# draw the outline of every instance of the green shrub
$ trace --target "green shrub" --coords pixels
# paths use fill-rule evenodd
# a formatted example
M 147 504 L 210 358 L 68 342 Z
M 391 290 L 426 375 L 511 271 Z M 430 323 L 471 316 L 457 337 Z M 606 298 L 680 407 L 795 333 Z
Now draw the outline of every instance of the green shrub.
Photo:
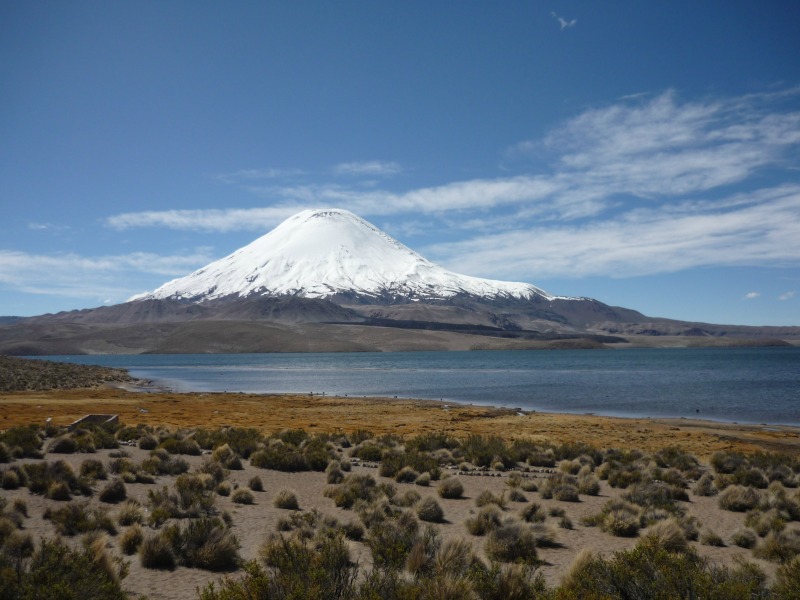
M 522 509 L 520 515 L 524 521 L 531 523 L 540 523 L 545 521 L 546 517 L 544 509 L 538 503 L 530 503 Z
M 130 555 L 137 553 L 144 539 L 143 530 L 139 524 L 135 524 L 120 535 L 120 547 L 125 555 Z
M 712 546 L 717 547 L 724 547 L 725 545 L 724 540 L 715 532 L 709 529 L 704 529 L 700 534 L 699 539 L 700 543 L 704 545 Z
M 224 444 L 215 448 L 212 454 L 212 458 L 219 463 L 226 469 L 233 470 L 243 470 L 241 459 L 231 448 L 228 444 Z
M 395 569 L 402 568 L 412 548 L 418 540 L 418 522 L 412 513 L 405 512 L 399 514 L 397 518 L 387 519 L 376 523 L 370 528 L 365 542 L 372 554 L 373 562 L 378 568 Z
M 71 536 L 98 530 L 103 530 L 113 535 L 116 534 L 116 528 L 104 509 L 96 508 L 91 508 L 87 502 L 71 502 L 58 509 L 47 509 L 43 516 L 52 522 L 58 535 Z
M 369 474 L 352 473 L 347 475 L 341 484 L 327 488 L 324 492 L 325 496 L 333 499 L 336 506 L 347 509 L 352 508 L 356 501 L 359 500 L 366 502 L 371 502 L 376 496 L 378 492 L 375 479 Z
M 48 486 L 46 495 L 50 500 L 64 501 L 68 501 L 72 498 L 69 485 L 65 482 L 61 481 L 54 481 Z
M 409 466 L 405 466 L 397 472 L 395 476 L 395 480 L 399 483 L 412 483 L 419 477 L 419 473 Z
M 416 509 L 417 516 L 420 520 L 428 522 L 440 523 L 444 521 L 444 511 L 436 500 L 432 497 L 428 496 L 419 503 Z
M 538 564 L 538 557 L 536 547 L 536 537 L 529 525 L 516 522 L 507 522 L 489 531 L 485 546 L 486 554 L 493 560 L 501 562 L 517 562 L 531 564 Z
M 344 472 L 342 471 L 340 462 L 336 460 L 331 460 L 325 470 L 326 476 L 326 482 L 329 484 L 338 484 L 342 482 L 344 478 Z
M 174 525 L 164 531 L 164 536 L 170 540 L 174 551 L 179 563 L 190 568 L 196 568 L 213 571 L 229 571 L 237 568 L 240 560 L 238 552 L 239 544 L 238 540 L 223 523 L 220 519 L 204 517 L 197 519 L 193 519 L 183 528 Z
M 127 498 L 127 491 L 122 479 L 115 479 L 105 486 L 98 496 L 101 501 L 107 503 L 119 503 Z
M 463 485 L 459 479 L 455 477 L 451 477 L 441 480 L 437 488 L 437 492 L 440 497 L 447 499 L 458 499 L 463 497 L 464 490 Z
M 757 545 L 753 552 L 754 556 L 768 560 L 785 563 L 795 558 L 800 552 L 800 529 L 794 528 L 777 533 L 771 531 L 761 543 Z
M 30 560 L 27 571 L 23 576 L 16 590 L 22 600 L 63 600 L 67 599 L 118 600 L 125 600 L 129 597 L 121 588 L 120 581 L 126 574 L 124 567 L 114 561 L 109 560 L 104 553 L 98 553 L 95 548 L 72 548 L 61 540 L 50 540 L 44 539 Z
M 775 598 L 788 600 L 793 599 L 800 598 L 800 558 L 796 557 L 781 566 L 776 571 L 775 583 L 771 590 Z
M 66 437 L 62 437 L 55 440 L 49 445 L 47 451 L 51 453 L 67 454 L 71 454 L 79 450 L 78 444 L 74 438 L 67 436 Z
M 502 525 L 502 514 L 496 505 L 489 505 L 484 507 L 475 515 L 466 519 L 464 522 L 467 530 L 471 535 L 479 536 L 483 536 Z
M 100 460 L 92 459 L 86 459 L 81 464 L 79 473 L 81 477 L 86 477 L 90 479 L 99 480 L 107 478 L 107 473 L 104 465 Z
M 707 497 L 716 495 L 718 491 L 714 484 L 714 476 L 709 473 L 705 473 L 697 481 L 692 489 L 693 493 L 698 496 L 703 496 Z
M 505 508 L 506 503 L 504 491 L 499 496 L 494 494 L 489 490 L 483 490 L 475 499 L 475 504 L 477 507 L 481 507 L 493 504 L 502 509 Z
M 241 488 L 234 491 L 231 499 L 234 503 L 241 504 L 254 504 L 254 497 L 252 492 L 249 489 Z
M 286 472 L 292 472 L 309 471 L 309 466 L 306 458 L 300 450 L 295 447 L 281 444 L 272 446 L 253 452 L 250 456 L 250 464 L 256 467 Z
M 578 495 L 577 480 L 575 476 L 561 471 L 557 471 L 544 481 L 540 487 L 540 491 L 542 498 L 549 499 L 554 498 L 558 500 L 577 502 L 579 499 Z
M 654 599 L 679 598 L 702 598 L 712 600 L 748 600 L 766 597 L 765 575 L 753 565 L 744 564 L 731 569 L 714 565 L 702 558 L 691 548 L 682 552 L 670 552 L 645 537 L 636 547 L 629 551 L 617 552 L 607 558 L 585 553 L 579 555 L 558 591 L 558 598 L 562 600 L 584 598 L 650 598 Z
M 281 490 L 275 497 L 273 500 L 274 507 L 289 510 L 299 510 L 299 505 L 297 497 L 295 493 L 289 490 Z
M 275 598 L 288 599 L 315 598 L 330 600 L 347 600 L 358 597 L 356 583 L 357 567 L 350 559 L 348 548 L 340 536 L 322 537 L 309 540 L 295 537 L 273 536 L 262 546 L 260 553 L 263 565 L 253 561 L 244 565 L 244 575 L 238 579 L 227 578 L 218 584 L 211 584 L 200 594 L 200 600 L 232 600 L 236 598 Z
M 755 508 L 759 503 L 761 499 L 761 495 L 758 490 L 738 485 L 734 485 L 727 488 L 720 493 L 718 501 L 720 508 L 731 511 L 742 512 Z
M 141 506 L 138 501 L 128 499 L 124 502 L 117 513 L 117 521 L 120 526 L 129 526 L 143 523 L 144 518 Z
M 170 543 L 161 533 L 148 536 L 140 543 L 138 551 L 141 565 L 145 568 L 152 569 L 173 570 L 176 565 L 175 556 Z
M 43 442 L 38 428 L 33 426 L 15 426 L 0 434 L 0 440 L 10 451 L 11 455 L 17 458 L 42 458 L 43 456 L 41 449 Z
M 159 442 L 154 436 L 147 434 L 139 438 L 138 443 L 138 447 L 143 450 L 153 450 L 158 447 Z
M 18 473 L 15 471 L 10 469 L 3 472 L 0 480 L 0 484 L 4 490 L 14 490 L 20 488 L 20 479 Z
M 742 529 L 735 531 L 731 538 L 731 542 L 735 545 L 742 548 L 750 549 L 754 548 L 757 542 L 757 536 L 752 530 L 746 529 Z

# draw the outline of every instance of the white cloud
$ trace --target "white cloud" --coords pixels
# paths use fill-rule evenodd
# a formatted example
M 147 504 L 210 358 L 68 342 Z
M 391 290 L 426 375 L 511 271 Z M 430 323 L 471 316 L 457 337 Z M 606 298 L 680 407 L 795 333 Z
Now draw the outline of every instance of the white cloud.
M 420 215 L 471 239 L 430 249 L 451 267 L 470 273 L 521 278 L 599 274 L 622 276 L 675 271 L 698 266 L 747 265 L 796 265 L 800 260 L 795 224 L 800 221 L 800 187 L 791 171 L 800 142 L 800 113 L 785 110 L 800 94 L 800 87 L 773 93 L 683 102 L 674 91 L 628 97 L 605 107 L 584 111 L 538 140 L 525 140 L 514 147 L 516 157 L 533 157 L 529 173 L 495 178 L 478 178 L 401 191 L 350 183 L 308 179 L 277 186 L 272 171 L 239 171 L 235 182 L 265 199 L 266 207 L 211 210 L 171 210 L 120 214 L 107 219 L 107 225 L 120 229 L 154 226 L 202 231 L 266 230 L 303 208 L 333 206 L 345 208 L 368 218 L 389 217 L 395 231 L 417 232 Z M 379 176 L 400 172 L 397 162 L 370 161 L 339 164 L 333 174 Z
M 778 300 L 784 301 L 792 299 L 795 295 L 795 291 L 793 289 L 792 291 L 788 291 L 779 295 Z
M 137 275 L 155 275 L 161 277 L 172 277 L 183 275 L 213 260 L 208 248 L 200 248 L 193 252 L 170 256 L 145 253 L 96 257 L 87 257 L 75 254 L 39 255 L 15 251 L 0 251 L 0 284 L 19 291 L 36 294 L 66 296 L 80 298 L 107 298 L 111 296 L 118 300 L 126 298 L 139 289 L 130 289 L 131 278 Z
M 390 161 L 375 161 L 361 161 L 341 163 L 333 167 L 334 174 L 342 176 L 363 176 L 382 177 L 391 176 L 399 174 L 403 171 L 402 167 L 399 163 Z
M 693 202 L 680 206 L 642 209 L 608 220 L 578 225 L 563 224 L 551 227 L 534 227 L 481 236 L 458 242 L 433 245 L 424 250 L 425 254 L 456 271 L 485 276 L 530 280 L 547 276 L 578 277 L 591 275 L 621 277 L 670 272 L 702 266 L 765 265 L 800 264 L 800 247 L 793 241 L 796 237 L 796 224 L 800 219 L 800 186 L 781 188 L 761 195 L 767 200 L 741 205 L 734 199 L 704 204 L 700 210 Z M 720 207 L 733 206 L 729 211 Z
M 751 291 L 744 295 L 743 299 L 748 300 L 757 298 L 761 296 L 761 293 L 755 291 Z
M 249 209 L 170 210 L 164 211 L 151 211 L 127 213 L 112 216 L 105 221 L 108 226 L 121 230 L 138 227 L 166 227 L 171 229 L 225 232 L 243 230 L 266 230 L 302 209 L 302 206 L 294 205 Z
M 562 31 L 565 29 L 573 27 L 577 24 L 577 19 L 567 20 L 553 12 L 551 12 L 551 16 L 558 21 L 559 24 Z

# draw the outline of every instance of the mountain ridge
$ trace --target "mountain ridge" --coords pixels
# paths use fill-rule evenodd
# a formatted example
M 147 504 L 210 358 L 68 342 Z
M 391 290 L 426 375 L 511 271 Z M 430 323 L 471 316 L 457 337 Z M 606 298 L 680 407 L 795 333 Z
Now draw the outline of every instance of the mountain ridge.
M 530 283 L 509 282 L 459 275 L 436 265 L 356 215 L 338 208 L 299 212 L 268 233 L 227 256 L 121 304 L 24 318 L 4 317 L 0 324 L 0 354 L 296 352 L 575 348 L 605 348 L 623 345 L 697 345 L 786 344 L 785 340 L 800 340 L 800 327 L 745 327 L 689 322 L 650 317 L 632 309 L 607 305 L 593 298 L 555 296 Z

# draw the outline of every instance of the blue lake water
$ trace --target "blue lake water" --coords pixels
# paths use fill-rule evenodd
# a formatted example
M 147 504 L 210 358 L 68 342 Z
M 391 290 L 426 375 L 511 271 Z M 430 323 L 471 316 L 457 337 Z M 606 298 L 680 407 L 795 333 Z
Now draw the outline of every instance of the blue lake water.
M 648 417 L 697 417 L 722 421 L 800 425 L 800 347 L 784 348 L 736 348 L 525 351 L 202 355 L 106 355 L 46 357 L 55 360 L 128 368 L 134 377 L 148 379 L 176 391 L 224 391 L 254 393 L 324 393 L 331 395 L 406 397 L 492 405 L 541 411 Z

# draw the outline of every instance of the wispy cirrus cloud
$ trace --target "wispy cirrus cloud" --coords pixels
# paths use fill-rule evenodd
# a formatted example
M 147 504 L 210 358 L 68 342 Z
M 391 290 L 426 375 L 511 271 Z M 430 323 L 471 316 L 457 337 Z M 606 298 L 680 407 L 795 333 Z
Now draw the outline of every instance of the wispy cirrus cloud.
M 735 199 L 706 204 L 703 210 L 690 201 L 684 205 L 641 209 L 614 219 L 577 225 L 565 224 L 552 227 L 538 227 L 479 236 L 453 243 L 431 245 L 424 250 L 425 254 L 454 270 L 479 275 L 512 278 L 606 276 L 611 278 L 670 272 L 701 266 L 781 265 L 800 264 L 800 247 L 793 241 L 796 236 L 796 223 L 800 221 L 800 185 L 762 192 L 760 201 L 740 206 Z M 733 206 L 731 210 L 718 210 L 727 205 Z
M 782 301 L 786 301 L 791 299 L 795 297 L 796 292 L 793 289 L 792 291 L 788 291 L 783 293 L 778 296 L 778 300 Z
M 558 15 L 554 12 L 551 12 L 551 16 L 558 22 L 562 31 L 569 28 L 574 27 L 577 23 L 577 19 L 568 20 Z
M 373 160 L 371 161 L 360 161 L 341 163 L 334 166 L 332 170 L 335 175 L 342 176 L 357 176 L 384 177 L 393 176 L 402 173 L 403 169 L 399 163 L 391 161 L 383 161 Z
M 107 224 L 118 229 L 152 226 L 209 231 L 264 230 L 303 208 L 337 206 L 367 217 L 390 217 L 396 231 L 404 231 L 403 222 L 418 223 L 420 214 L 468 238 L 451 245 L 431 246 L 436 257 L 468 273 L 524 278 L 596 274 L 619 276 L 672 271 L 703 265 L 799 264 L 794 224 L 800 221 L 800 198 L 795 167 L 800 141 L 800 111 L 796 110 L 800 87 L 762 94 L 683 101 L 675 91 L 628 96 L 604 107 L 587 110 L 556 127 L 540 139 L 520 141 L 512 150 L 522 174 L 492 178 L 476 178 L 399 191 L 378 185 L 368 188 L 347 181 L 342 175 L 377 178 L 400 172 L 397 163 L 377 161 L 342 163 L 330 171 L 338 178 L 332 181 L 306 175 L 297 181 L 282 181 L 243 170 L 235 183 L 265 199 L 268 207 L 209 210 L 175 210 L 128 213 L 108 218 Z M 420 231 L 411 224 L 405 231 Z
M 752 291 L 747 293 L 746 293 L 743 298 L 745 300 L 750 300 L 755 299 L 761 296 L 761 293 L 756 291 Z
M 150 211 L 123 213 L 108 218 L 105 223 L 112 228 L 122 230 L 140 227 L 162 227 L 179 230 L 190 230 L 224 232 L 247 230 L 261 230 L 275 225 L 305 207 L 299 205 L 290 205 L 251 209 L 211 209 Z
M 130 288 L 132 273 L 171 277 L 182 275 L 213 260 L 210 248 L 200 248 L 190 252 L 168 256 L 141 252 L 119 255 L 88 257 L 72 253 L 49 255 L 0 250 L 0 284 L 21 292 L 82 298 L 94 298 L 111 295 L 119 301 L 140 290 Z

